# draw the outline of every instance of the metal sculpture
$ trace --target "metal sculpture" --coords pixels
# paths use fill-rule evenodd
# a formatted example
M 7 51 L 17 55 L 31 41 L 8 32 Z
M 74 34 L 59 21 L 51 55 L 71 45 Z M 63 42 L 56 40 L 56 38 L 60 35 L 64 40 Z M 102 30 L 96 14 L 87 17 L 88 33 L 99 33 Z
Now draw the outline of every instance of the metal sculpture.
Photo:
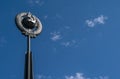
M 42 29 L 42 25 L 40 21 L 37 17 L 33 15 L 29 12 L 24 12 L 17 14 L 17 15 L 15 19 L 16 26 L 17 26 L 20 31 L 21 31 L 23 35 L 27 36 L 27 52 L 25 56 L 25 66 L 24 79 L 33 79 L 33 72 L 32 69 L 33 71 L 32 66 L 32 55 L 31 48 L 30 44 L 31 46 L 30 40 L 31 38 L 35 38 L 37 35 L 41 33 Z
M 40 35 L 40 33 L 42 30 L 42 25 L 40 21 L 37 17 L 33 15 L 29 12 L 29 13 L 28 13 L 25 12 L 21 13 L 16 16 L 16 20 L 15 21 L 17 26 L 22 33 L 26 36 L 30 36 L 31 38 L 34 37 L 36 37 L 39 33 Z

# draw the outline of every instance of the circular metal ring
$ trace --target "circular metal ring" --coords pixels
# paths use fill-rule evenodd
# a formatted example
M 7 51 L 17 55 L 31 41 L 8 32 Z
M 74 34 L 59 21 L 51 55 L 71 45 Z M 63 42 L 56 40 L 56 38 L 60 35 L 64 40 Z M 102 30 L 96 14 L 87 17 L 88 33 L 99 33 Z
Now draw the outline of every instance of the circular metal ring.
M 26 36 L 30 36 L 31 38 L 35 37 L 39 34 L 41 33 L 42 29 L 42 25 L 39 19 L 35 16 L 28 12 L 29 13 L 25 12 L 23 12 L 19 14 L 18 13 L 15 19 L 16 24 L 18 28 L 22 33 L 23 34 Z M 28 22 L 30 22 L 34 23 L 34 24 L 33 28 L 26 28 L 26 26 L 21 22 L 27 17 L 28 19 L 29 17 Z M 29 24 L 28 27 L 30 26 Z

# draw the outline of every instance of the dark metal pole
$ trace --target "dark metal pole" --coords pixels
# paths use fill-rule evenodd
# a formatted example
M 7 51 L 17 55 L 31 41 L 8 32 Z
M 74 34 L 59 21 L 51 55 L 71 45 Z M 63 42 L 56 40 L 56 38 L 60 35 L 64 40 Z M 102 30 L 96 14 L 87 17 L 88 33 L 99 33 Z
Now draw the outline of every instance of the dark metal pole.
M 31 41 L 30 40 L 31 38 L 28 34 L 27 39 L 27 52 L 25 56 L 25 70 L 24 79 L 33 79 L 33 75 L 32 62 L 32 58 L 31 45 Z
M 27 37 L 27 52 L 30 53 L 31 51 L 31 39 L 29 34 Z
M 32 61 L 32 53 L 28 53 L 28 51 L 25 55 L 25 66 L 24 79 L 33 79 L 33 73 L 32 64 L 33 66 Z

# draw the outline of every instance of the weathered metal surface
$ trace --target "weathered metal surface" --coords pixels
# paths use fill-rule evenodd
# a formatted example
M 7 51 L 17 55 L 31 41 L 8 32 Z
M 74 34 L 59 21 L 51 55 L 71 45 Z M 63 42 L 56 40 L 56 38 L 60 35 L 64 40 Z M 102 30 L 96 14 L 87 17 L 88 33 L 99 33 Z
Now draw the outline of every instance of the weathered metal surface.
M 35 16 L 28 12 L 29 13 L 25 12 L 23 12 L 19 14 L 18 13 L 15 19 L 16 24 L 19 29 L 22 33 L 23 34 L 26 36 L 28 36 L 28 35 L 32 38 L 36 37 L 37 35 L 41 33 L 42 29 L 42 25 L 39 19 Z

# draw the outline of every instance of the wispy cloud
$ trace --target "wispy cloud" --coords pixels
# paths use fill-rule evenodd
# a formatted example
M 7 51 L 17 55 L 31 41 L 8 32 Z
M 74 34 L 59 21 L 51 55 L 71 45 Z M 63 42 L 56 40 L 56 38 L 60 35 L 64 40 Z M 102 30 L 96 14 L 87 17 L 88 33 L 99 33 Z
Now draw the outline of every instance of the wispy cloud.
M 61 39 L 62 38 L 60 32 L 51 32 L 53 33 L 49 33 L 51 34 L 51 38 L 49 38 L 53 41 L 57 41 Z
M 74 75 L 68 75 L 70 76 L 66 75 L 68 76 L 58 77 L 60 78 L 53 76 L 48 76 L 42 75 L 38 75 L 34 76 L 37 78 L 35 79 L 109 79 L 109 77 L 108 76 L 104 76 L 92 77 L 87 77 L 82 73 L 77 73 Z
M 76 75 L 75 76 L 71 75 L 73 76 L 65 76 L 65 79 L 86 79 L 83 75 L 82 73 L 76 73 Z
M 62 19 L 64 19 L 62 15 L 58 14 L 57 14 L 54 16 L 58 19 L 64 20 Z
M 73 40 L 69 41 L 63 42 L 60 44 L 66 47 L 68 47 L 75 46 L 77 42 L 75 41 L 77 40 Z
M 86 77 L 85 77 L 83 73 L 76 73 L 75 75 L 67 76 L 65 76 L 65 79 L 110 79 L 106 76 L 101 76 L 92 78 Z
M 36 75 L 36 79 L 52 79 L 52 77 L 50 76 L 38 75 Z
M 95 18 L 88 20 L 85 21 L 86 23 L 89 27 L 93 27 L 97 25 L 98 24 L 105 24 L 105 22 L 108 18 L 108 17 L 102 15 L 98 16 L 97 18 Z
M 46 15 L 44 16 L 43 17 L 45 21 L 48 17 L 48 15 Z
M 28 3 L 33 6 L 34 5 L 43 6 L 45 2 L 42 0 L 28 0 Z

